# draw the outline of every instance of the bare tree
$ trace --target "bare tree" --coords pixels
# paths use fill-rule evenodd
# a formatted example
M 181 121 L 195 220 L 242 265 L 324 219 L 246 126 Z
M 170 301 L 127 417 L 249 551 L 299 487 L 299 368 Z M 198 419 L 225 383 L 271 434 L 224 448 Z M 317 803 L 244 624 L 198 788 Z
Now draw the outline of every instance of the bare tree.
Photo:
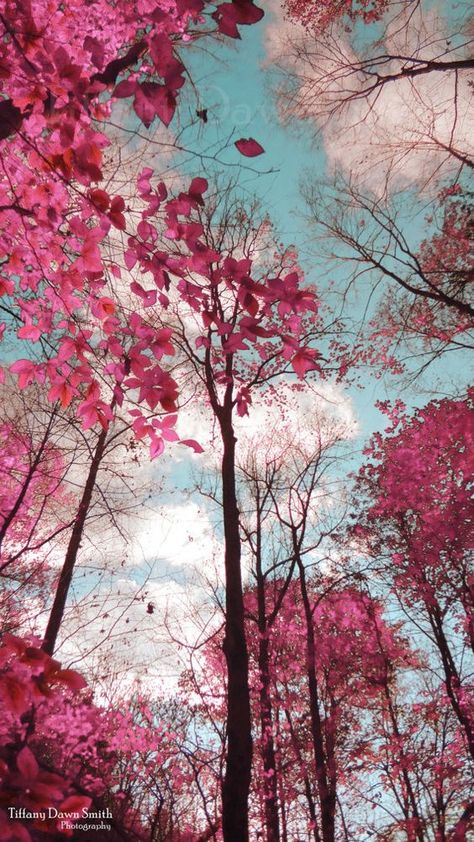
M 439 176 L 471 170 L 473 165 L 472 130 L 468 113 L 472 108 L 472 28 L 467 7 L 446 10 L 446 16 L 417 0 L 410 3 L 389 3 L 379 24 L 373 28 L 367 23 L 363 40 L 355 38 L 350 28 L 337 23 L 322 33 L 287 26 L 279 40 L 276 31 L 273 55 L 280 69 L 278 99 L 283 119 L 290 121 L 296 117 L 310 124 L 315 132 L 321 131 L 330 164 L 348 174 L 364 188 L 368 185 L 380 196 L 387 196 L 397 184 L 415 183 L 424 187 Z

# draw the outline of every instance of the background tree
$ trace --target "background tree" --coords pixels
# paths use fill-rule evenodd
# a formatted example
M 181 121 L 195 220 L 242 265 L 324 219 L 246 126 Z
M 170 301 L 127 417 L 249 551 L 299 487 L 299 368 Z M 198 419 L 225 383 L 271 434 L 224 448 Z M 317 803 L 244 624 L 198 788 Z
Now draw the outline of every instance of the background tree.
M 354 324 L 354 332 L 363 338 L 356 346 L 359 360 L 401 373 L 401 365 L 418 373 L 445 352 L 463 351 L 472 347 L 472 197 L 468 183 L 474 160 L 469 125 L 472 102 L 472 65 L 469 9 L 462 5 L 437 12 L 423 2 L 382 4 L 304 4 L 308 28 L 275 25 L 268 52 L 278 68 L 277 85 L 282 120 L 299 118 L 308 134 L 323 141 L 330 174 L 306 177 L 303 191 L 318 238 L 318 249 L 312 254 L 323 272 L 338 272 L 334 291 L 342 311 L 351 320 L 354 308 L 369 324 Z M 291 17 L 302 20 L 302 4 L 287 4 Z
M 414 372 L 421 372 L 445 353 L 472 350 L 473 311 L 472 282 L 473 247 L 470 194 L 465 192 L 460 184 L 441 190 L 425 221 L 425 240 L 409 231 L 406 200 L 405 193 L 393 200 L 389 207 L 375 196 L 352 185 L 340 183 L 331 187 L 311 187 L 305 192 L 311 215 L 325 242 L 324 252 L 345 271 L 350 281 L 344 296 L 350 299 L 351 285 L 374 300 L 368 305 L 370 318 L 363 330 L 363 339 L 356 346 L 356 353 L 363 359 L 371 356 L 370 348 L 376 349 L 374 356 L 383 365 L 397 367 L 397 361 L 406 367 L 409 359 Z
M 397 593 L 403 603 L 405 592 L 409 604 L 418 604 L 429 624 L 429 634 L 436 646 L 443 671 L 448 697 L 465 732 L 468 748 L 472 756 L 472 715 L 460 672 L 464 647 L 473 648 L 472 625 L 473 599 L 469 555 L 472 544 L 471 524 L 467 513 L 471 476 L 466 457 L 471 445 L 473 415 L 471 401 L 445 401 L 429 403 L 411 419 L 397 420 L 387 436 L 376 436 L 370 454 L 374 460 L 362 470 L 358 487 L 371 503 L 355 531 L 367 529 L 368 541 L 374 534 L 374 552 L 389 553 L 392 564 L 390 570 Z M 463 633 L 463 639 L 451 640 L 449 616 Z M 455 654 L 458 645 L 462 650 Z
M 297 26 L 285 28 L 283 40 L 276 31 L 274 54 L 281 67 L 281 106 L 283 115 L 298 117 L 310 122 L 314 130 L 321 130 L 330 162 L 350 176 L 353 183 L 370 187 L 380 197 L 387 197 L 394 187 L 415 184 L 425 188 L 430 181 L 472 169 L 473 164 L 468 115 L 471 103 L 471 80 L 473 65 L 470 50 L 472 39 L 467 5 L 449 5 L 443 14 L 416 0 L 410 3 L 328 4 L 335 13 L 331 20 L 327 17 L 323 33 L 318 25 L 318 12 L 325 10 L 324 4 L 307 4 L 308 14 L 314 13 L 314 26 L 309 32 Z M 350 4 L 353 12 L 351 24 L 348 15 L 341 21 Z M 373 172 L 374 161 L 380 166 L 379 179 Z M 365 27 L 353 25 L 365 15 Z M 382 28 L 375 22 L 383 17 Z
M 471 684 L 473 595 L 470 556 L 472 541 L 469 489 L 472 478 L 467 454 L 471 447 L 473 414 L 471 400 L 461 401 L 444 400 L 430 403 L 410 417 L 395 410 L 392 425 L 384 435 L 376 435 L 368 452 L 371 460 L 360 472 L 357 487 L 364 510 L 358 515 L 353 534 L 363 539 L 370 554 L 376 559 L 379 575 L 390 587 L 402 611 L 426 638 L 429 656 L 440 682 L 440 693 L 455 715 L 467 755 L 472 758 L 472 688 Z

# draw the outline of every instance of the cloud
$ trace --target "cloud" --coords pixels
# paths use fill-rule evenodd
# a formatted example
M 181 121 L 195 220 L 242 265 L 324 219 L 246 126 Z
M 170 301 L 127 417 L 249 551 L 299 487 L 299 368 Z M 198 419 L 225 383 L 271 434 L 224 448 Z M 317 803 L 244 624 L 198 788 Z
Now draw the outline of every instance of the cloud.
M 192 502 L 160 506 L 157 511 L 148 511 L 145 516 L 141 513 L 132 516 L 127 531 L 129 535 L 127 564 L 132 566 L 151 561 L 155 564 L 163 564 L 175 570 L 181 568 L 188 571 L 193 568 L 198 570 L 207 564 L 220 549 L 220 543 L 216 540 L 209 516 L 204 507 Z
M 407 4 L 399 5 L 397 14 L 386 24 L 384 43 L 373 49 L 372 56 L 410 56 L 408 63 L 405 59 L 382 60 L 378 67 L 369 67 L 370 75 L 360 70 L 365 59 L 364 53 L 357 54 L 350 45 L 347 35 L 337 30 L 329 31 L 322 38 L 306 36 L 302 28 L 286 21 L 273 0 L 269 4 L 275 16 L 266 27 L 267 63 L 278 64 L 282 72 L 279 102 L 283 120 L 290 122 L 296 117 L 315 124 L 323 139 L 330 172 L 344 172 L 352 181 L 381 195 L 411 185 L 422 188 L 460 168 L 460 157 L 474 154 L 474 126 L 472 106 L 472 73 L 448 71 L 436 72 L 393 80 L 364 93 L 374 81 L 376 72 L 384 75 L 395 74 L 414 61 L 445 61 L 462 56 L 464 51 L 450 46 L 446 19 L 434 7 L 425 11 L 419 3 L 414 10 Z
M 109 691 L 116 683 L 125 695 L 136 681 L 155 687 L 158 682 L 163 689 L 173 689 L 192 649 L 211 623 L 219 622 L 212 594 L 222 583 L 222 547 L 214 532 L 207 512 L 194 502 L 164 506 L 159 511 L 145 510 L 125 524 L 123 518 L 120 523 L 121 535 L 109 527 L 86 548 L 81 566 L 76 572 L 70 601 L 61 630 L 57 655 L 61 661 L 82 670 Z
M 285 15 L 282 3 L 278 0 L 264 0 L 262 3 L 265 9 L 265 17 L 264 44 L 266 56 L 265 62 L 265 66 L 269 66 L 273 63 L 279 62 L 283 59 L 287 65 L 295 61 L 291 44 L 295 38 L 300 38 L 304 31 L 302 26 L 292 21 Z
M 108 694 L 114 690 L 123 697 L 139 683 L 143 687 L 168 693 L 176 690 L 180 674 L 196 644 L 221 621 L 211 602 L 201 587 L 152 577 L 141 581 L 133 577 L 117 578 L 85 595 L 69 608 L 61 630 L 61 642 L 56 655 L 63 663 L 81 670 L 103 693 Z
M 358 435 L 358 424 L 351 399 L 342 386 L 329 382 L 299 382 L 283 379 L 274 385 L 253 393 L 248 415 L 241 417 L 235 415 L 234 424 L 238 443 L 237 448 L 239 455 L 258 446 L 261 450 L 265 441 L 271 441 L 276 446 L 283 436 L 284 430 L 288 430 L 293 441 L 306 441 L 308 445 L 313 444 L 317 428 L 325 428 L 324 434 L 328 440 L 337 431 L 342 439 L 351 439 Z M 202 401 L 184 406 L 178 417 L 178 430 L 182 436 L 197 439 L 205 450 L 204 454 L 194 458 L 197 465 L 218 467 L 221 456 L 221 445 L 218 427 L 207 404 Z

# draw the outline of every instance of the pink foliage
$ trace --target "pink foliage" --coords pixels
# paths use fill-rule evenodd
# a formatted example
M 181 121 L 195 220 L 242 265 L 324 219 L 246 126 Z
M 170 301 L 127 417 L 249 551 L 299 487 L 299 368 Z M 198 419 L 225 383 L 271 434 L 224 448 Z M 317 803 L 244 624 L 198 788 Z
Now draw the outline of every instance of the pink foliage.
M 2 719 L 0 727 L 0 741 L 3 749 L 0 758 L 0 827 L 4 841 L 20 839 L 24 842 L 30 842 L 30 834 L 19 820 L 10 820 L 6 807 L 23 808 L 34 813 L 52 807 L 67 812 L 89 807 L 92 799 L 79 793 L 71 806 L 70 796 L 74 794 L 74 787 L 70 779 L 63 772 L 59 773 L 40 760 L 35 742 L 38 737 L 37 717 L 41 717 L 45 710 L 53 710 L 66 703 L 69 692 L 77 693 L 85 686 L 85 682 L 79 674 L 71 670 L 61 669 L 61 665 L 36 647 L 21 639 L 4 634 L 0 651 L 0 696 L 2 703 Z M 42 829 L 46 828 L 51 833 L 62 833 L 59 819 L 52 819 L 45 824 L 32 824 Z
M 380 527 L 384 545 L 391 552 L 397 580 L 402 588 L 415 599 L 431 604 L 434 599 L 461 601 L 469 615 L 467 599 L 472 586 L 468 572 L 468 556 L 473 546 L 474 532 L 470 516 L 471 502 L 472 464 L 470 458 L 474 443 L 474 413 L 471 400 L 444 400 L 430 403 L 411 418 L 399 414 L 384 435 L 377 433 L 367 453 L 371 460 L 360 472 L 360 489 L 370 494 L 370 504 L 364 522 L 370 532 L 371 527 Z
M 251 402 L 250 386 L 258 372 L 292 370 L 302 379 L 309 370 L 320 370 L 317 351 L 308 347 L 308 335 L 316 335 L 319 324 L 318 301 L 315 290 L 303 285 L 303 275 L 294 259 L 289 264 L 282 254 L 276 253 L 277 270 L 274 276 L 269 272 L 262 277 L 253 275 L 253 264 L 250 258 L 238 259 L 224 248 L 218 252 L 206 245 L 203 226 L 194 212 L 204 205 L 204 194 L 209 187 L 204 179 L 194 179 L 188 190 L 170 198 L 163 183 L 151 186 L 152 173 L 148 168 L 139 178 L 143 199 L 147 206 L 142 213 L 143 222 L 138 226 L 141 236 L 129 238 L 127 255 L 131 265 L 139 265 L 142 273 L 151 277 L 164 307 L 170 305 L 170 278 L 176 277 L 180 302 L 196 315 L 202 331 L 195 338 L 196 354 L 203 360 L 209 351 L 215 382 L 224 385 L 232 379 L 238 389 L 235 398 L 238 414 L 245 415 Z M 142 382 L 139 400 L 155 405 L 155 379 L 132 362 L 131 377 L 124 380 L 124 387 L 138 388 Z M 170 247 L 168 254 L 156 248 L 157 233 L 150 219 L 159 209 L 164 215 Z
M 132 771 L 135 793 L 145 793 L 164 765 L 168 766 L 175 785 L 181 788 L 185 783 L 173 736 L 151 713 L 145 700 L 137 698 L 132 706 L 125 701 L 118 705 L 96 706 L 82 676 L 74 670 L 64 668 L 31 642 L 4 633 L 0 650 L 0 699 L 2 706 L 0 734 L 0 831 L 2 840 L 30 842 L 36 829 L 53 837 L 72 836 L 72 831 L 62 825 L 61 817 L 48 818 L 48 808 L 55 808 L 65 814 L 81 813 L 82 809 L 100 809 L 105 803 L 113 807 L 114 821 L 137 834 L 143 833 L 146 816 L 137 812 L 126 788 L 127 775 L 124 770 Z M 46 819 L 28 820 L 25 824 L 17 818 L 10 819 L 7 807 L 34 812 L 46 811 Z
M 471 394 L 466 399 L 433 401 L 410 417 L 397 412 L 392 424 L 383 435 L 376 433 L 367 452 L 371 459 L 360 472 L 358 482 L 358 498 L 364 508 L 352 533 L 371 555 L 385 559 L 385 576 L 404 608 L 416 611 L 416 622 L 420 628 L 425 622 L 427 635 L 441 666 L 444 679 L 443 694 L 446 704 L 451 706 L 464 732 L 470 754 L 474 757 L 474 698 L 472 678 L 463 668 L 462 643 L 468 649 L 474 647 L 474 580 L 471 563 L 474 540 L 472 505 L 474 414 Z
M 125 371 L 133 368 L 128 388 L 138 392 L 138 401 L 163 414 L 175 411 L 176 384 L 158 361 L 174 352 L 171 342 L 161 344 L 154 360 L 143 350 L 153 345 L 154 336 L 137 313 L 131 321 L 106 283 L 109 275 L 121 276 L 120 265 L 101 248 L 112 226 L 122 232 L 130 225 L 125 198 L 110 194 L 103 186 L 103 154 L 109 144 L 104 124 L 116 98 L 133 98 L 133 108 L 146 128 L 157 118 L 166 126 L 171 122 L 185 77 L 185 68 L 177 52 L 179 46 L 202 36 L 203 25 L 237 38 L 239 26 L 256 23 L 264 13 L 249 0 L 210 4 L 204 0 L 177 0 L 164 4 L 142 0 L 101 0 L 84 10 L 84 2 L 6 2 L 1 19 L 0 63 L 2 175 L 0 182 L 0 221 L 3 255 L 0 274 L 0 296 L 7 299 L 12 321 L 1 325 L 1 336 L 11 335 L 30 344 L 46 343 L 53 350 L 47 362 L 33 362 L 31 353 L 22 354 L 10 369 L 19 378 L 20 388 L 34 382 L 47 385 L 50 401 L 59 401 L 63 408 L 74 405 L 86 428 L 99 423 L 105 429 L 113 419 L 114 408 L 123 402 Z M 132 291 L 141 297 L 146 307 L 157 302 L 156 290 L 146 291 L 132 282 Z M 163 439 L 150 423 L 145 425 L 154 453 L 162 449 Z M 195 202 L 203 179 L 194 179 L 189 195 Z M 110 389 L 116 389 L 111 403 Z
M 310 30 L 322 31 L 331 25 L 340 21 L 352 21 L 359 19 L 368 24 L 378 20 L 383 14 L 390 0 L 350 0 L 303 0 L 285 0 L 284 5 L 290 18 L 294 19 Z

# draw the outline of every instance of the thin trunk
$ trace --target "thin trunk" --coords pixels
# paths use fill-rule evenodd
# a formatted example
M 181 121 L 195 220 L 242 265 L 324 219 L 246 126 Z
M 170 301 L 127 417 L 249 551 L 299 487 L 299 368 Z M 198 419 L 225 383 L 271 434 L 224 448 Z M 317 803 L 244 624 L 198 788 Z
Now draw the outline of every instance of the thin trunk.
M 287 721 L 294 750 L 300 764 L 306 798 L 308 805 L 308 810 L 313 830 L 313 834 L 315 842 L 321 842 L 321 838 L 319 833 L 315 802 L 313 796 L 311 782 L 306 770 L 304 761 L 298 739 L 294 729 L 289 709 L 285 709 L 285 716 Z
M 278 784 L 280 792 L 280 798 L 279 798 L 281 810 L 281 824 L 282 842 L 288 842 L 287 812 L 285 797 L 285 788 L 283 780 L 283 774 L 278 779 Z
M 235 463 L 235 438 L 232 424 L 231 407 L 225 407 L 219 419 L 223 445 L 222 476 L 223 512 L 225 544 L 226 609 L 224 650 L 227 666 L 227 744 L 226 767 L 222 790 L 222 825 L 224 842 L 248 842 L 249 835 L 248 822 L 248 800 L 251 777 L 252 751 L 250 698 L 248 678 L 248 654 L 244 625 L 244 608 L 241 569 L 241 544 L 239 526 L 239 515 L 236 496 Z
M 398 721 L 393 703 L 389 685 L 388 672 L 388 662 L 384 653 L 385 664 L 383 685 L 388 711 L 393 733 L 397 739 L 397 743 L 400 747 L 399 751 L 400 755 L 401 776 L 404 784 L 404 790 L 402 794 L 404 805 L 405 819 L 413 818 L 416 822 L 416 826 L 414 831 L 415 839 L 419 842 L 424 842 L 425 837 L 422 827 L 422 821 L 418 809 L 417 803 L 411 781 L 410 776 L 406 767 L 406 756 L 403 746 L 403 738 L 398 726 Z
M 399 774 L 403 782 L 402 791 L 403 810 L 406 820 L 415 819 L 415 828 L 410 831 L 413 842 L 424 842 L 425 836 L 423 829 L 423 824 L 408 769 L 405 750 L 403 746 L 403 736 L 399 728 L 397 713 L 392 696 L 390 681 L 390 661 L 386 654 L 378 625 L 372 613 L 370 613 L 373 623 L 373 627 L 377 640 L 380 653 L 383 660 L 383 692 L 386 700 L 388 713 L 393 734 L 395 735 L 399 748 L 401 772 Z
M 306 623 L 306 662 L 310 706 L 311 730 L 315 763 L 317 786 L 321 815 L 321 833 L 323 842 L 335 842 L 336 781 L 334 771 L 329 778 L 328 771 L 335 762 L 335 757 L 329 757 L 323 734 L 323 730 L 319 705 L 319 697 L 315 662 L 316 646 L 312 612 L 306 584 L 306 577 L 303 563 L 298 556 L 297 561 L 300 577 L 300 584 Z
M 77 512 L 60 576 L 44 637 L 42 648 L 48 655 L 53 655 L 66 604 L 68 594 L 83 534 L 86 519 L 90 506 L 98 472 L 105 448 L 107 436 L 107 431 L 103 429 L 98 438 L 96 448 L 90 466 L 88 475 L 80 503 Z
M 54 409 L 50 417 L 42 439 L 36 451 L 34 458 L 24 479 L 20 492 L 11 509 L 4 518 L 0 527 L 0 551 L 7 532 L 10 526 L 18 513 L 25 498 L 27 492 L 37 470 L 43 456 L 51 431 L 56 415 L 56 409 Z M 9 565 L 9 560 L 0 567 L 0 572 Z
M 256 566 L 259 641 L 258 658 L 260 685 L 260 720 L 261 736 L 263 749 L 262 753 L 264 772 L 264 801 L 266 836 L 267 842 L 279 842 L 280 838 L 276 762 L 273 732 L 273 715 L 271 695 L 270 657 L 266 605 L 265 580 L 262 569 L 262 549 L 261 545 L 262 535 L 259 501 L 257 496 L 257 531 Z
M 260 692 L 260 723 L 263 748 L 264 786 L 266 837 L 268 842 L 279 842 L 280 838 L 277 785 L 276 762 L 273 734 L 273 715 L 270 691 L 269 646 L 267 637 L 260 637 L 258 658 L 259 662 Z
M 448 641 L 445 634 L 440 611 L 428 608 L 431 626 L 440 654 L 443 666 L 447 694 L 450 700 L 453 709 L 460 723 L 464 730 L 470 755 L 474 760 L 474 725 L 468 711 L 468 706 L 462 700 L 462 684 L 451 651 Z

